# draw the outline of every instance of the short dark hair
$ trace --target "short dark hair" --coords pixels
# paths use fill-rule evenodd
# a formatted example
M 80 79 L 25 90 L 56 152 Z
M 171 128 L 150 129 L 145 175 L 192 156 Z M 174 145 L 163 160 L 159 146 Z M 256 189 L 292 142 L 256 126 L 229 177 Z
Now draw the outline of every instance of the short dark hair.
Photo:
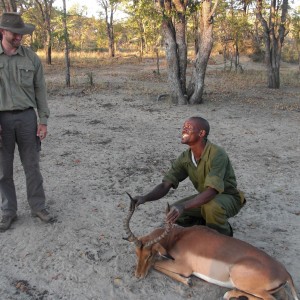
M 206 139 L 209 134 L 210 130 L 210 126 L 208 121 L 207 120 L 203 118 L 198 116 L 193 116 L 195 117 L 191 117 L 190 120 L 192 120 L 196 121 L 199 126 L 200 130 L 205 130 L 206 134 L 205 137 Z

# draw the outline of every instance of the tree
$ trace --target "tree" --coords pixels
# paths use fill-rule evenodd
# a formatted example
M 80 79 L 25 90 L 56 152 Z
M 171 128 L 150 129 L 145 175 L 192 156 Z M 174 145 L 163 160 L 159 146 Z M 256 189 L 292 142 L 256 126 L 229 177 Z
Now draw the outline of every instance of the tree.
M 66 3 L 66 0 L 63 0 L 63 22 L 64 32 L 65 48 L 65 52 L 66 70 L 66 86 L 69 87 L 70 87 L 70 66 L 69 47 L 69 39 L 67 23 Z
M 100 22 L 100 26 L 103 26 L 99 30 L 99 21 L 92 17 L 90 18 L 86 16 L 87 12 L 86 7 L 80 7 L 76 4 L 68 8 L 67 15 L 67 24 L 68 32 L 69 50 L 75 51 L 96 50 L 99 43 L 99 39 L 105 40 L 105 45 L 107 40 L 106 36 L 101 37 L 101 32 L 105 31 L 104 22 Z M 57 50 L 65 49 L 65 33 L 61 25 L 63 22 L 62 16 L 64 15 L 62 11 L 56 18 L 52 18 L 53 36 L 53 45 L 55 45 Z
M 128 31 L 127 34 L 131 42 L 136 41 L 139 43 L 139 47 L 140 57 L 142 58 L 145 51 L 147 52 L 151 47 L 153 51 L 155 49 L 159 49 L 159 43 L 161 35 L 160 32 L 160 28 L 161 24 L 160 19 L 153 5 L 152 1 L 146 0 L 135 0 L 131 1 L 126 1 L 125 12 L 129 16 L 124 24 Z
M 45 48 L 46 52 L 46 63 L 51 66 L 52 60 L 52 38 L 51 21 L 52 7 L 54 0 L 35 0 L 36 3 L 41 12 L 42 18 L 44 24 L 44 28 L 46 32 Z
M 186 83 L 187 55 L 186 32 L 187 15 L 190 2 L 187 0 L 156 0 L 157 7 L 162 15 L 162 27 L 165 40 L 166 52 L 168 67 L 168 76 L 171 87 L 171 96 L 174 102 L 181 104 L 198 104 L 203 102 L 204 82 L 207 66 L 213 44 L 213 16 L 219 0 L 216 0 L 214 7 L 212 9 L 212 0 L 204 0 L 201 5 L 199 25 L 200 23 L 200 30 L 198 42 L 196 60 L 192 77 L 187 90 Z
M 21 3 L 21 8 L 24 13 L 36 26 L 38 30 L 39 37 L 42 41 L 43 47 L 46 53 L 46 63 L 51 65 L 52 61 L 52 34 L 53 36 L 52 27 L 52 22 L 54 9 L 52 7 L 55 0 L 23 0 Z
M 198 51 L 195 64 L 195 69 L 193 75 L 193 81 L 190 86 L 188 94 L 189 103 L 194 104 L 199 104 L 203 102 L 204 83 L 207 66 L 213 45 L 213 18 L 218 4 L 218 0 L 217 0 L 212 8 L 212 0 L 205 0 L 202 2 L 202 6 L 200 18 L 200 35 L 199 42 Z
M 295 47 L 297 52 L 298 58 L 299 72 L 300 70 L 300 5 L 298 8 L 294 10 L 291 20 L 291 33 L 294 40 Z
M 16 0 L 1 0 L 0 5 L 3 11 L 6 12 L 15 12 L 17 11 L 17 7 Z
M 223 47 L 224 65 L 224 69 L 226 69 L 226 62 L 228 57 L 230 57 L 230 69 L 231 71 L 233 59 L 234 60 L 235 72 L 240 65 L 239 60 L 240 49 L 241 50 L 246 47 L 246 42 L 249 38 L 251 33 L 251 27 L 248 21 L 248 11 L 247 9 L 248 1 L 245 5 L 245 2 L 240 3 L 232 0 L 227 1 L 223 1 L 221 9 L 219 11 L 218 16 L 216 19 L 217 30 L 216 31 L 216 35 L 219 41 Z
M 186 12 L 188 1 L 186 0 L 182 1 L 174 0 L 156 0 L 156 2 L 158 9 L 162 15 L 162 26 L 163 34 L 165 39 L 166 55 L 168 67 L 168 78 L 171 90 L 171 96 L 174 102 L 181 104 L 187 104 L 186 93 L 186 78 L 187 56 L 186 33 Z
M 288 8 L 288 0 L 270 0 L 268 22 L 264 16 L 264 11 L 263 0 L 257 0 L 257 11 L 256 15 L 262 26 L 264 34 L 265 50 L 265 60 L 267 68 L 268 83 L 268 87 L 277 89 L 280 88 L 280 64 L 282 49 L 283 44 L 286 31 L 286 24 Z
M 108 40 L 109 56 L 114 58 L 115 54 L 115 45 L 114 26 L 114 14 L 116 11 L 118 2 L 114 0 L 98 0 L 99 3 L 104 10 L 105 16 L 105 20 L 107 32 Z

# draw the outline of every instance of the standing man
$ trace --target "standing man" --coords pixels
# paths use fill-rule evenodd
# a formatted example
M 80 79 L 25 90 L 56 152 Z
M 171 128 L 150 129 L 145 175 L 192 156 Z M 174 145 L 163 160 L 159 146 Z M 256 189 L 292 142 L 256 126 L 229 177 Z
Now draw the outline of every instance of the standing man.
M 233 231 L 227 219 L 237 214 L 245 202 L 243 194 L 237 188 L 236 178 L 230 161 L 225 151 L 220 147 L 212 143 L 207 139 L 210 129 L 209 123 L 204 119 L 200 117 L 191 117 L 183 124 L 181 143 L 189 146 L 189 149 L 183 152 L 174 162 L 171 168 L 166 174 L 160 184 L 155 187 L 152 191 L 143 196 L 136 196 L 134 199 L 137 206 L 146 202 L 157 200 L 165 196 L 171 188 L 176 189 L 181 181 L 189 177 L 198 193 L 183 199 L 175 203 L 166 217 L 166 221 L 171 223 L 175 222 L 183 226 L 190 226 L 198 224 L 205 225 L 214 229 L 225 235 L 233 236 Z
M 17 201 L 15 187 L 13 177 L 13 164 L 15 147 L 17 144 L 20 157 L 25 173 L 26 178 L 27 198 L 33 215 L 45 222 L 51 222 L 54 220 L 45 207 L 45 195 L 43 187 L 43 179 L 40 172 L 39 161 L 39 152 L 41 149 L 41 141 L 47 136 L 47 120 L 49 116 L 49 109 L 47 103 L 47 97 L 45 81 L 41 62 L 37 55 L 31 50 L 21 45 L 23 35 L 32 33 L 35 28 L 33 24 L 24 24 L 20 14 L 16 13 L 3 13 L 0 23 L 0 32 L 2 36 L 0 48 L 0 189 L 2 200 L 2 219 L 0 223 L 0 231 L 4 231 L 10 228 L 12 222 L 16 220 L 17 216 Z M 38 124 L 35 108 L 37 109 L 39 120 Z

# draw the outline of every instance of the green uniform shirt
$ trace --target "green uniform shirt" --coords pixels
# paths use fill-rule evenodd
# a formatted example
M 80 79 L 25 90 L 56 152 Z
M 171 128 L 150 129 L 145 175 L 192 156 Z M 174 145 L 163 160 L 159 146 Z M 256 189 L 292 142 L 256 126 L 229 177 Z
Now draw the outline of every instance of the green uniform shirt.
M 237 186 L 235 174 L 227 154 L 222 148 L 207 141 L 204 151 L 196 167 L 192 161 L 191 150 L 189 149 L 183 152 L 172 164 L 171 168 L 164 177 L 163 181 L 171 182 L 174 188 L 176 189 L 181 181 L 189 177 L 195 188 L 200 193 L 209 187 L 214 188 L 220 194 L 228 194 L 233 196 L 240 200 L 240 195 Z
M 23 110 L 31 107 L 37 109 L 40 124 L 44 124 L 47 125 L 47 120 L 50 113 L 47 102 L 47 97 L 46 86 L 41 62 L 38 56 L 30 49 L 20 46 L 15 55 L 11 56 L 6 55 L 3 50 L 1 43 L 0 45 L 0 111 Z

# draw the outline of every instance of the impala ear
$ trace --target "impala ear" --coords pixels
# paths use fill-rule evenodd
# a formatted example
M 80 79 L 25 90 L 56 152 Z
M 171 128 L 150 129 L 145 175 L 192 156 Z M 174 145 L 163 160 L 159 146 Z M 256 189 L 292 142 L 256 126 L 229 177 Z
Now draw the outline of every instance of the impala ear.
M 163 257 L 167 259 L 174 260 L 176 260 L 168 253 L 165 255 L 160 255 Z
M 174 260 L 174 259 L 166 250 L 161 244 L 157 243 L 153 245 L 152 250 L 153 250 L 161 256 L 167 259 L 169 259 Z
M 135 242 L 135 239 L 131 236 L 127 237 L 122 237 L 123 240 L 130 242 Z
M 167 204 L 166 211 L 166 216 L 170 211 L 170 206 L 168 202 Z

